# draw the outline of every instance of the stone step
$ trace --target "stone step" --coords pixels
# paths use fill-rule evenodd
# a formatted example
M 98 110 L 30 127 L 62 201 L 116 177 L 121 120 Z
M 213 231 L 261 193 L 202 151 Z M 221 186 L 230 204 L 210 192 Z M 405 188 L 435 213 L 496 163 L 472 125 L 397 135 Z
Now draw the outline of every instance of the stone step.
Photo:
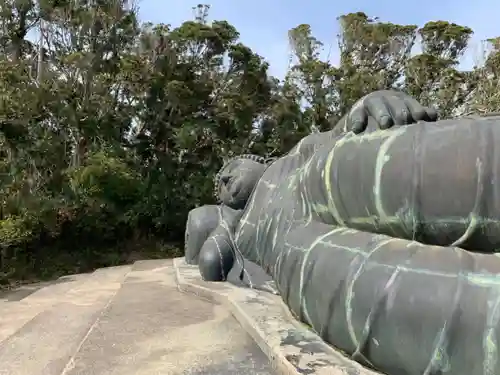
M 120 288 L 128 273 L 132 270 L 132 266 L 123 266 L 100 269 L 88 275 L 77 275 L 68 282 L 46 286 L 17 302 L 9 301 L 8 297 L 0 305 L 0 375 L 59 375 L 76 352 L 95 323 Z
M 0 306 L 5 303 L 14 302 L 27 301 L 31 299 L 35 299 L 38 300 L 57 295 L 60 295 L 66 292 L 77 284 L 85 281 L 90 276 L 94 273 L 85 273 L 83 274 L 78 274 L 60 277 L 59 279 L 47 282 L 41 282 L 32 284 L 24 285 L 10 291 L 0 293 Z
M 82 275 L 67 276 L 52 282 L 40 283 L 24 286 L 12 291 L 3 294 L 0 298 L 0 343 L 21 328 L 25 324 L 32 319 L 38 314 L 49 308 L 73 288 L 85 282 L 85 280 L 93 274 L 80 274 Z
M 65 375 L 148 375 L 152 374 L 173 375 L 191 374 L 196 375 L 220 374 L 235 375 L 270 375 L 268 360 L 226 309 L 178 291 L 173 267 L 171 260 L 137 262 L 113 300 L 66 369 Z

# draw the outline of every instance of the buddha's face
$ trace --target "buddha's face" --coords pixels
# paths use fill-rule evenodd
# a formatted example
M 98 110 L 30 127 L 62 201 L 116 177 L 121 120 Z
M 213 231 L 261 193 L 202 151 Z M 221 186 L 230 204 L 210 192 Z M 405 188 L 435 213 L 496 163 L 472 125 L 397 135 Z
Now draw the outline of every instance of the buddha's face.
M 222 203 L 234 209 L 243 209 L 258 181 L 266 169 L 266 165 L 260 163 L 250 159 L 235 159 L 222 170 L 220 176 L 220 181 L 218 187 L 218 194 Z

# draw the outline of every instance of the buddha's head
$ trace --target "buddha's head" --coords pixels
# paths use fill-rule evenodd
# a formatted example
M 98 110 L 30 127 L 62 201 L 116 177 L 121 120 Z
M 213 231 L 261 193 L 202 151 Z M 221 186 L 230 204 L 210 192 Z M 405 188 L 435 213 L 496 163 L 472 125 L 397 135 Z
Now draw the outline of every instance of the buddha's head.
M 215 184 L 215 194 L 218 200 L 225 205 L 234 209 L 243 209 L 245 206 L 252 192 L 260 178 L 263 174 L 268 165 L 265 159 L 259 156 L 253 155 L 239 155 L 227 161 L 215 177 L 214 186 Z

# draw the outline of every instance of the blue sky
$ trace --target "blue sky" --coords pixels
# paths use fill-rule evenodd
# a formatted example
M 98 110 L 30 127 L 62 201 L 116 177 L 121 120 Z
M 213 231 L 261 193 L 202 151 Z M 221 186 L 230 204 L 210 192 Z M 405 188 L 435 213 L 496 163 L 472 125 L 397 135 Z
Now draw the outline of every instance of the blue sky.
M 462 66 L 471 66 L 481 55 L 480 41 L 488 37 L 500 36 L 500 25 L 498 18 L 500 11 L 500 0 L 492 0 L 369 0 L 328 1 L 320 0 L 252 0 L 248 2 L 239 0 L 211 0 L 210 19 L 225 19 L 235 26 L 241 34 L 242 41 L 268 60 L 271 65 L 271 73 L 282 77 L 288 65 L 289 53 L 287 31 L 301 23 L 311 24 L 314 35 L 327 45 L 333 44 L 332 59 L 336 61 L 335 50 L 338 27 L 336 17 L 350 12 L 361 11 L 372 17 L 378 17 L 383 21 L 389 21 L 394 23 L 422 25 L 431 20 L 444 20 L 454 22 L 471 27 L 475 32 L 471 48 Z M 140 16 L 142 21 L 169 23 L 175 26 L 192 17 L 192 7 L 199 3 L 195 1 L 177 0 L 139 0 Z

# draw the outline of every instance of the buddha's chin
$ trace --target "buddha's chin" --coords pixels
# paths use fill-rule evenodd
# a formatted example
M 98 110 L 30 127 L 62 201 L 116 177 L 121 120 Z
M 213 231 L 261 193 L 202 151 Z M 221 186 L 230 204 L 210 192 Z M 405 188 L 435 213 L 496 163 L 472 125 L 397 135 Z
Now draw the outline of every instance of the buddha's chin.
M 233 209 L 240 209 L 244 207 L 241 207 L 242 203 L 241 204 L 241 199 L 239 199 L 238 195 L 233 195 L 228 193 L 228 194 L 222 197 L 221 201 L 224 205 Z
M 246 201 L 241 199 L 235 198 L 233 197 L 228 203 L 227 205 L 232 208 L 237 210 L 242 209 L 245 207 Z
M 249 196 L 246 191 L 242 190 L 240 190 L 231 195 L 228 206 L 229 206 L 234 209 L 241 210 L 239 209 L 244 209 L 247 202 L 249 198 Z

